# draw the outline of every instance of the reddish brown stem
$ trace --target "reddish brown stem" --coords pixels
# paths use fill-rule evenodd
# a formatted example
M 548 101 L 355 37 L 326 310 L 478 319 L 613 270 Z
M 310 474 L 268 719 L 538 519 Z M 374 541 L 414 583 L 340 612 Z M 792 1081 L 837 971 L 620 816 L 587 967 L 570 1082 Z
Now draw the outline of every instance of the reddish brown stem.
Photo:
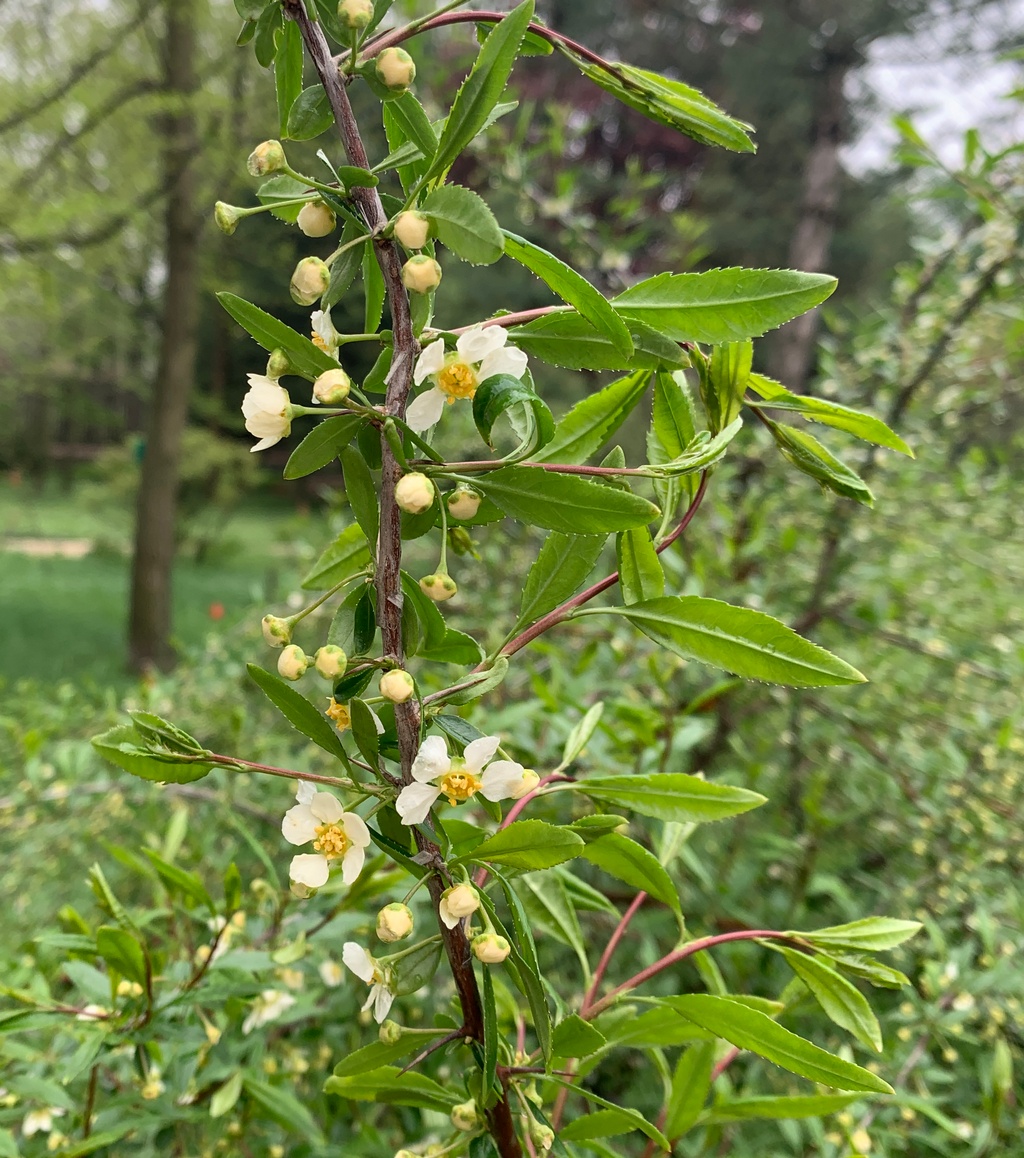
M 648 893 L 641 891 L 626 910 L 612 934 L 594 973 L 591 984 L 581 1006 L 580 1015 L 585 1018 L 591 1004 L 596 996 L 605 972 L 618 945 L 633 918 L 647 898 Z

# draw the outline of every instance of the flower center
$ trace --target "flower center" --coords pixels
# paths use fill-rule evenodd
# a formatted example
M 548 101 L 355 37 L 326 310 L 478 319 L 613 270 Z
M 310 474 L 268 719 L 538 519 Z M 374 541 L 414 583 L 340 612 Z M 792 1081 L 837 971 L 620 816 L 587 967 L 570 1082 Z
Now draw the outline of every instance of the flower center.
M 311 340 L 317 348 L 326 353 L 330 353 L 326 342 L 320 334 L 314 330 L 311 335 Z
M 442 794 L 446 796 L 451 805 L 469 800 L 481 787 L 481 780 L 469 772 L 453 770 L 444 776 L 439 784 Z
M 329 860 L 341 858 L 351 845 L 351 841 L 342 828 L 336 824 L 323 824 L 315 828 L 316 837 L 313 842 L 313 849 L 325 856 Z
M 347 705 L 339 703 L 332 698 L 330 705 L 326 711 L 326 715 L 334 721 L 336 728 L 340 731 L 346 731 L 351 725 L 351 720 L 350 711 Z
M 476 374 L 470 366 L 460 361 L 455 361 L 443 368 L 436 376 L 437 387 L 451 399 L 459 398 L 464 399 L 474 397 L 478 382 Z

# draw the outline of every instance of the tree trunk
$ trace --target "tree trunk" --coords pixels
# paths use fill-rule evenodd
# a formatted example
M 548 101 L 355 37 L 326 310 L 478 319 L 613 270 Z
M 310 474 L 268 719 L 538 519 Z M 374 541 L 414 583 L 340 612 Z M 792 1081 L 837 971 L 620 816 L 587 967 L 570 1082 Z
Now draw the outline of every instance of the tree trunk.
M 844 137 L 848 109 L 843 87 L 852 63 L 846 54 L 828 57 L 822 79 L 813 140 L 804 168 L 801 212 L 789 246 L 789 268 L 811 272 L 825 271 L 834 232 L 841 177 L 839 149 Z M 780 330 L 775 348 L 774 367 L 776 377 L 792 391 L 803 392 L 812 369 L 819 321 L 818 310 L 813 310 L 795 319 Z
M 198 310 L 198 261 L 200 222 L 195 208 L 197 135 L 192 99 L 197 89 L 195 61 L 198 0 L 165 0 L 164 74 L 169 110 L 159 118 L 166 197 L 165 228 L 166 285 L 163 302 L 159 361 L 152 396 L 137 506 L 129 630 L 129 662 L 134 670 L 169 669 L 176 659 L 171 644 L 171 580 L 175 549 L 176 510 L 182 437 L 186 423 L 196 358 Z

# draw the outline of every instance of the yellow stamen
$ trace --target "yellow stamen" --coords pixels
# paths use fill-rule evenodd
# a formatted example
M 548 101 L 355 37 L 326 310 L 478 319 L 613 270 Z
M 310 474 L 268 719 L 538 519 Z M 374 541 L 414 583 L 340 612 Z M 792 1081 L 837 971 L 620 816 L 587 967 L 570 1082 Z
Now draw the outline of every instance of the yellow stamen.
M 332 697 L 328 708 L 326 711 L 327 716 L 334 722 L 336 727 L 339 732 L 345 732 L 351 725 L 351 719 L 349 707 L 336 701 Z
M 459 398 L 464 399 L 473 398 L 479 382 L 473 368 L 459 360 L 444 367 L 436 376 L 437 387 L 451 399 Z
M 327 344 L 321 335 L 314 330 L 311 334 L 311 341 L 317 348 L 326 353 L 330 353 L 330 351 Z
M 315 827 L 316 838 L 313 842 L 313 849 L 321 853 L 329 860 L 341 858 L 351 845 L 350 839 L 341 827 L 335 824 L 326 824 Z
M 451 771 L 442 778 L 440 785 L 441 793 L 446 796 L 451 805 L 468 800 L 481 788 L 482 784 L 479 778 L 470 773 L 463 771 Z

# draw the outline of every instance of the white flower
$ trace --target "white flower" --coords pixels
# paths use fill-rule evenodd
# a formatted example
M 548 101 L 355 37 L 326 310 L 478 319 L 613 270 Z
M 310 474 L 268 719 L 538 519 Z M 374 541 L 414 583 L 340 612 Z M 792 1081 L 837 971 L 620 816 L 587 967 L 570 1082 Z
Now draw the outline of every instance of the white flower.
M 246 430 L 260 441 L 250 449 L 254 452 L 265 449 L 275 444 L 291 432 L 291 401 L 288 392 L 280 386 L 278 380 L 263 375 L 249 374 L 247 378 L 249 383 L 249 390 L 243 399 L 241 408 L 244 416 Z
M 394 999 L 394 994 L 391 987 L 393 983 L 388 969 L 380 965 L 364 948 L 353 942 L 346 942 L 343 946 L 343 962 L 353 973 L 371 987 L 369 996 L 362 1007 L 364 1011 L 372 1006 L 374 1019 L 380 1024 L 386 1018 Z
M 332 321 L 330 309 L 312 311 L 311 318 L 312 341 L 320 350 L 335 358 L 340 345 L 342 336 L 335 328 Z
M 414 366 L 414 383 L 419 386 L 429 377 L 434 387 L 415 399 L 408 408 L 405 420 L 414 431 L 421 432 L 435 425 L 440 417 L 446 402 L 452 403 L 458 398 L 472 398 L 479 384 L 489 378 L 503 373 L 518 379 L 527 371 L 528 355 L 513 347 L 507 347 L 508 333 L 502 326 L 474 327 L 459 336 L 454 353 L 445 354 L 444 340 L 439 338 L 423 350 Z
M 413 783 L 404 787 L 396 800 L 396 808 L 404 824 L 413 825 L 423 822 L 439 797 L 446 796 L 450 804 L 455 804 L 469 799 L 479 791 L 490 801 L 519 797 L 523 788 L 525 771 L 519 763 L 503 760 L 490 763 L 500 743 L 499 736 L 482 737 L 467 744 L 463 758 L 449 756 L 444 738 L 432 735 L 423 742 L 414 760 L 412 768 Z
M 260 1027 L 278 1018 L 288 1009 L 295 1004 L 296 1000 L 292 995 L 282 991 L 268 989 L 263 991 L 255 1000 L 242 1026 L 243 1034 L 249 1034 L 252 1030 Z
M 52 1130 L 54 1118 L 62 1116 L 66 1112 L 57 1106 L 36 1110 L 29 1110 L 22 1122 L 22 1134 L 26 1137 L 39 1133 L 48 1133 Z
M 344 977 L 343 971 L 340 965 L 335 961 L 331 959 L 326 959 L 319 965 L 318 969 L 321 979 L 327 987 L 334 988 L 340 985 Z
M 330 792 L 317 792 L 312 784 L 300 781 L 296 794 L 297 804 L 288 810 L 282 822 L 282 834 L 294 846 L 312 842 L 315 853 L 299 854 L 292 858 L 289 873 L 291 880 L 309 888 L 319 888 L 328 881 L 331 861 L 340 859 L 342 864 L 342 880 L 345 885 L 351 885 L 362 871 L 366 848 L 370 842 L 369 832 L 362 818 L 355 813 L 345 812 L 340 802 Z

